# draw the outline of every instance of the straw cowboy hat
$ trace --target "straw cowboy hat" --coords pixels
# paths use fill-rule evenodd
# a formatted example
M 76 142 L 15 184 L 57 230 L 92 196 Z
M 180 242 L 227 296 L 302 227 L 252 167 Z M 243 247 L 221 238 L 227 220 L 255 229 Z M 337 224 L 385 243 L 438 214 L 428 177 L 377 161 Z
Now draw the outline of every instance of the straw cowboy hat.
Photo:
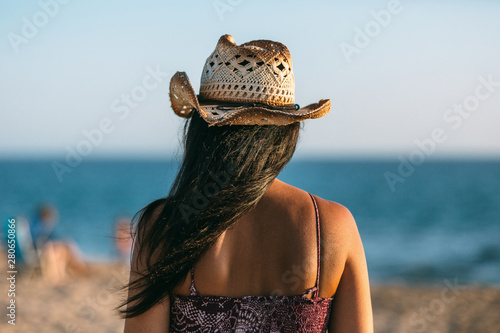
M 263 40 L 251 41 L 238 46 L 231 35 L 224 35 L 219 40 L 214 51 L 207 59 L 201 77 L 200 92 L 197 96 L 185 72 L 177 72 L 170 80 L 170 99 L 172 108 L 179 117 L 189 118 L 195 109 L 209 125 L 285 125 L 307 119 L 318 118 L 327 114 L 331 107 L 331 100 L 323 99 L 318 102 L 302 108 L 295 104 L 294 91 L 295 86 L 290 53 L 286 46 L 278 42 Z

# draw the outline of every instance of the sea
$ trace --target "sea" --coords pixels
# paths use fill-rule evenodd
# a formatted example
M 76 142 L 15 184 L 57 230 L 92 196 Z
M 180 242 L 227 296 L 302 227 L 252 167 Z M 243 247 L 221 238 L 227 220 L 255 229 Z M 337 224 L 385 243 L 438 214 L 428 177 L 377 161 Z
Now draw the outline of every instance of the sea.
M 441 284 L 446 280 L 467 284 L 500 285 L 500 161 L 454 160 L 427 161 L 417 166 L 403 165 L 400 161 L 378 160 L 339 160 L 297 159 L 290 162 L 278 177 L 282 181 L 346 206 L 354 216 L 364 245 L 371 283 L 378 284 Z M 109 261 L 118 259 L 114 239 L 114 222 L 121 216 L 130 217 L 150 202 L 167 194 L 178 169 L 178 161 L 156 160 L 100 160 L 84 161 L 66 170 L 62 176 L 54 171 L 54 160 L 0 160 L 0 217 L 3 222 L 12 217 L 32 219 L 37 207 L 44 202 L 57 207 L 59 214 L 57 234 L 75 243 L 86 260 Z

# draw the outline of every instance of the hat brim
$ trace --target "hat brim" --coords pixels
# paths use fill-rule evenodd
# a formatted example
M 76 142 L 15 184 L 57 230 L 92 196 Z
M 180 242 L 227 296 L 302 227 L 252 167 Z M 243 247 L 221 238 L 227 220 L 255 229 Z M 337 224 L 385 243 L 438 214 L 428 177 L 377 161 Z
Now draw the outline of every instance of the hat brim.
M 179 117 L 188 118 L 192 115 L 193 109 L 197 111 L 200 115 L 210 126 L 235 125 L 287 125 L 296 122 L 308 119 L 320 118 L 328 113 L 331 107 L 331 101 L 328 99 L 323 99 L 318 102 L 296 110 L 283 110 L 268 108 L 261 106 L 239 106 L 235 107 L 223 106 L 228 103 L 209 101 L 205 102 L 199 100 L 189 79 L 185 72 L 177 72 L 171 79 L 169 92 L 172 109 Z

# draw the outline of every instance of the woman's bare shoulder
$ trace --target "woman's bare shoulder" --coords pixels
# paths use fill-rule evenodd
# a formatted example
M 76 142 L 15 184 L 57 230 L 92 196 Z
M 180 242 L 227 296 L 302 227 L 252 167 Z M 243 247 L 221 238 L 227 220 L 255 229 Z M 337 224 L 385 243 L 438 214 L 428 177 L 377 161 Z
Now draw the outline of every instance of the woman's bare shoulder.
M 344 273 L 345 266 L 349 258 L 357 251 L 359 236 L 356 223 L 353 216 L 347 207 L 341 204 L 315 196 L 319 211 L 321 231 L 321 273 L 320 287 L 322 297 L 331 296 L 335 294 L 341 278 Z
M 341 204 L 336 202 L 324 199 L 311 193 L 315 199 L 318 207 L 320 218 L 322 231 L 325 230 L 325 232 L 343 231 L 348 232 L 357 229 L 355 221 L 353 216 L 348 208 Z M 309 207 L 312 205 L 310 200 L 304 200 L 310 196 L 308 192 L 296 187 L 278 180 L 276 180 L 276 187 L 280 192 L 280 199 L 289 207 L 291 206 L 299 208 Z
M 337 202 L 324 199 L 315 195 L 315 197 L 318 207 L 320 217 L 322 233 L 329 234 L 335 233 L 336 234 L 345 236 L 349 236 L 353 233 L 357 234 L 357 226 L 354 217 L 348 208 Z

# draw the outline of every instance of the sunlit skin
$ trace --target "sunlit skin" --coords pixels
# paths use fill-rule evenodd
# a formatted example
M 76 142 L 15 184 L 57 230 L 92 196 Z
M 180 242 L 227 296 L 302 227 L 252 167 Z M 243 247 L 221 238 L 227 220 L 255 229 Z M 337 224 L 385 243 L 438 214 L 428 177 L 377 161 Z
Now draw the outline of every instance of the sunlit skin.
M 307 192 L 275 179 L 255 208 L 243 217 L 231 228 L 225 231 L 215 244 L 200 260 L 195 266 L 195 279 L 198 292 L 203 295 L 212 295 L 238 297 L 249 295 L 269 295 L 274 294 L 297 295 L 314 286 L 317 272 L 316 264 L 317 256 L 316 225 L 314 206 Z M 319 297 L 331 297 L 335 295 L 329 326 L 329 332 L 364 333 L 373 332 L 373 322 L 368 275 L 364 251 L 355 221 L 348 209 L 339 204 L 316 197 L 321 221 L 321 243 L 320 290 Z M 169 332 L 169 299 L 141 315 L 125 321 L 125 333 L 148 332 L 152 333 Z M 179 283 L 173 291 L 176 295 L 190 295 L 190 273 Z M 142 270 L 143 266 L 132 268 Z

